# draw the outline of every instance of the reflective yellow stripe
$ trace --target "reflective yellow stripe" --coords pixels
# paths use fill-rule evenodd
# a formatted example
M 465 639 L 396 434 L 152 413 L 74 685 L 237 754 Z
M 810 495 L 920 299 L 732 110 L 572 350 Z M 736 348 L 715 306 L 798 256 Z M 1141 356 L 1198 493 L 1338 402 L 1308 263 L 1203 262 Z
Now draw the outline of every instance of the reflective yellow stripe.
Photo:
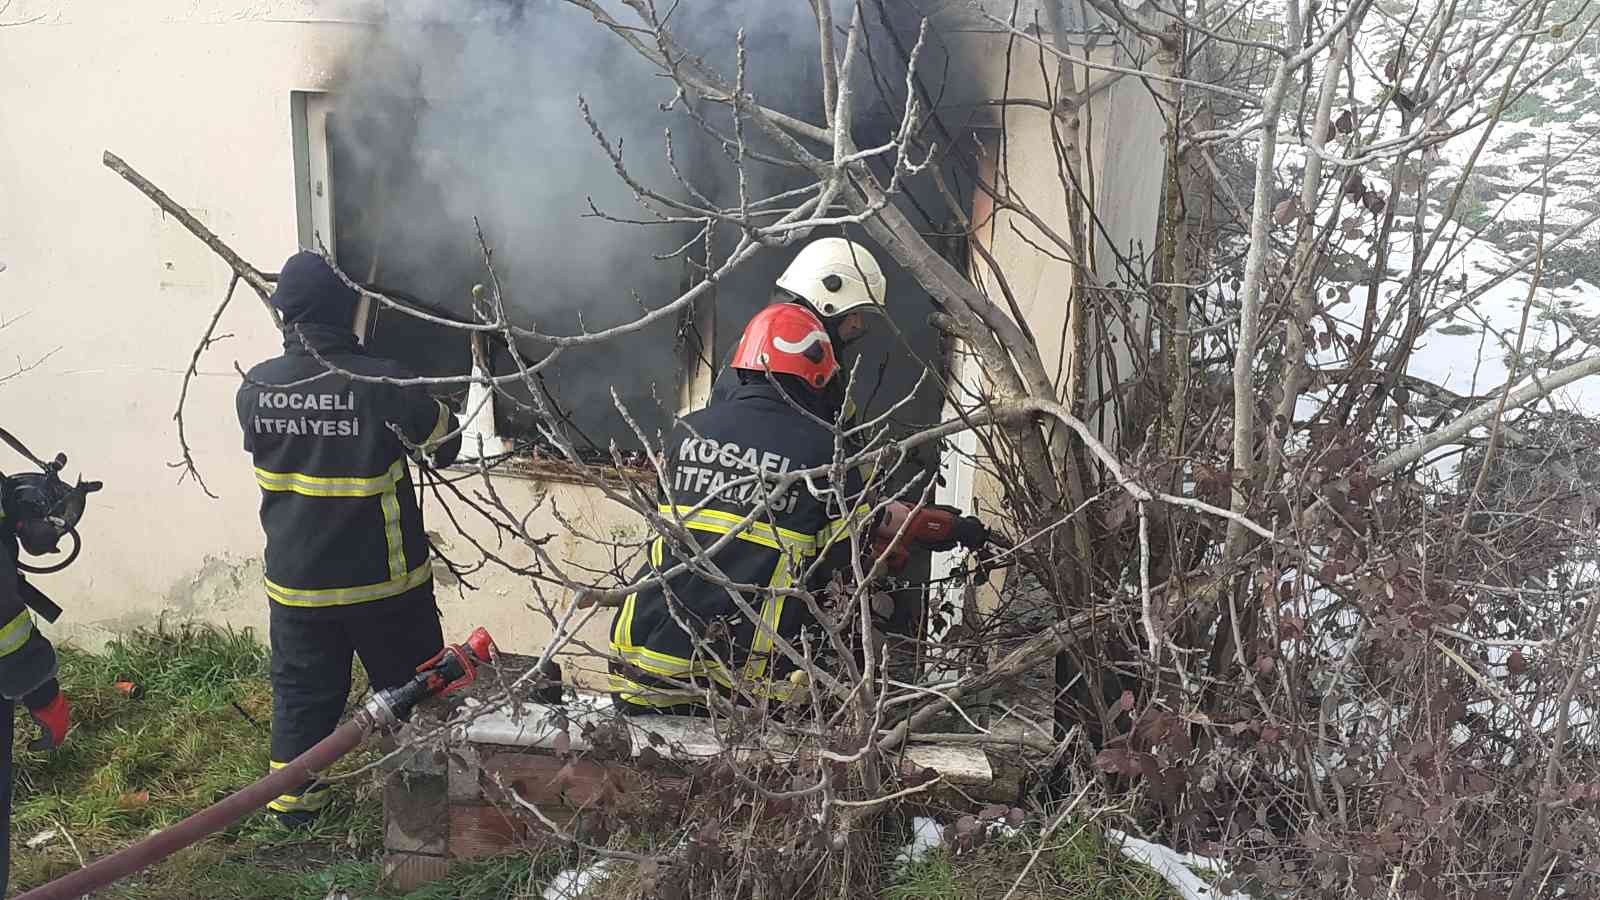
M 781 552 L 768 584 L 770 588 L 784 589 L 792 586 L 804 559 L 817 553 L 820 535 L 808 535 L 760 521 L 751 521 L 735 537 Z M 624 616 L 629 627 L 628 642 L 613 641 L 613 647 L 629 662 L 650 673 L 676 677 L 693 672 L 706 674 L 723 684 L 730 684 L 720 665 L 694 665 L 691 661 L 631 645 L 632 599 L 625 603 Z M 743 668 L 743 677 L 756 684 L 765 674 L 771 659 L 785 598 L 782 593 L 772 592 L 765 597 L 758 614 L 768 631 L 759 626 L 754 629 L 750 656 Z M 744 521 L 744 516 L 713 509 L 694 510 L 692 506 L 660 505 L 661 514 L 676 517 L 689 529 L 721 534 L 730 533 Z M 831 537 L 835 530 L 849 527 L 849 520 L 831 524 L 822 533 Z M 771 689 L 759 691 L 771 695 Z M 619 631 L 624 622 L 619 618 Z
M 644 672 L 664 678 L 686 681 L 698 678 L 707 678 L 724 687 L 732 689 L 736 686 L 719 661 L 702 659 L 690 660 L 661 653 L 642 647 L 612 644 L 612 649 L 623 662 Z M 767 655 L 752 659 L 746 668 L 744 688 L 755 694 L 771 696 L 786 696 L 791 687 L 765 681 L 763 677 L 767 663 Z M 630 683 L 636 690 L 657 692 L 661 689 Z M 777 609 L 781 613 L 781 602 Z
M 775 646 L 775 639 L 758 626 L 754 631 L 751 648 L 752 656 L 747 660 L 745 671 L 746 677 L 759 678 L 765 674 Z M 760 609 L 760 617 L 773 634 L 777 634 L 785 599 L 784 594 L 775 590 L 768 593 Z M 799 568 L 798 561 L 785 558 L 780 559 L 769 581 L 769 587 L 780 590 L 790 587 L 794 581 L 795 570 Z
M 304 794 L 283 794 L 268 803 L 268 808 L 273 811 L 286 813 L 301 812 L 317 812 L 326 807 L 332 799 L 332 794 L 327 785 L 320 785 L 307 790 Z
M 816 551 L 816 536 L 774 526 L 766 522 L 755 520 L 746 525 L 736 537 L 740 539 L 776 549 L 804 555 L 814 555 Z M 658 510 L 663 514 L 680 518 L 687 528 L 722 534 L 730 533 L 744 520 L 744 516 L 711 509 L 696 510 L 691 506 L 661 505 Z
M 0 629 L 0 657 L 8 656 L 21 648 L 33 633 L 33 623 L 31 614 L 27 609 L 23 609 L 9 622 Z
M 720 684 L 731 687 L 732 683 L 721 663 L 715 660 L 697 659 L 691 660 L 637 646 L 622 646 L 613 644 L 613 649 L 623 661 L 645 672 L 667 678 L 683 680 L 699 677 L 708 677 Z
M 612 646 L 632 646 L 631 629 L 637 592 L 629 594 L 625 599 L 621 610 L 613 625 L 611 640 Z
M 706 676 L 726 687 L 734 685 L 720 661 L 679 657 L 634 644 L 631 630 L 636 610 L 637 591 L 626 598 L 612 630 L 611 648 L 623 661 L 649 674 L 678 679 Z M 767 586 L 781 590 L 792 586 L 804 559 L 817 553 L 818 537 L 753 520 L 735 537 L 780 551 L 780 556 Z M 776 642 L 771 635 L 777 633 L 786 597 L 775 590 L 767 594 L 757 614 L 770 632 L 758 626 L 754 630 L 750 655 L 743 669 L 744 687 L 754 693 L 776 698 L 788 697 L 793 687 L 764 680 Z M 663 515 L 672 516 L 689 529 L 719 534 L 729 534 L 744 520 L 742 516 L 717 510 L 695 510 L 690 506 L 661 505 L 657 508 Z M 658 571 L 663 564 L 664 540 L 658 537 L 651 545 L 652 563 Z M 850 520 L 830 524 L 824 533 L 849 527 Z M 644 705 L 673 705 L 678 700 Z M 655 689 L 634 685 L 640 690 L 656 693 Z M 871 509 L 865 505 L 858 511 Z
M 431 562 L 426 561 L 401 577 L 379 583 L 355 587 L 326 589 L 296 589 L 284 587 L 266 579 L 265 583 L 269 598 L 283 605 L 301 607 L 317 607 L 349 605 L 389 598 L 428 582 L 432 576 Z
M 384 474 L 371 477 L 345 476 L 334 477 L 316 476 L 295 472 L 274 472 L 256 467 L 255 472 L 258 485 L 264 490 L 272 492 L 288 492 L 317 497 L 370 497 L 393 491 L 405 475 L 404 460 L 400 458 Z
M 434 429 L 423 443 L 424 447 L 430 447 L 442 439 L 449 431 L 450 410 L 442 401 L 436 401 L 438 408 L 438 415 Z
M 272 472 L 256 467 L 257 482 L 264 491 L 289 492 L 310 497 L 378 498 L 383 515 L 389 579 L 381 583 L 354 587 L 316 590 L 288 588 L 266 579 L 268 596 L 286 606 L 324 606 L 347 605 L 390 597 L 420 585 L 431 577 L 431 566 L 427 560 L 411 571 L 407 571 L 398 491 L 407 474 L 405 459 L 396 459 L 384 475 L 369 477 L 338 477 Z
M 690 704 L 704 705 L 706 692 L 643 684 L 612 672 L 608 677 L 610 690 L 618 694 L 622 700 L 636 705 L 656 707 Z M 743 686 L 752 694 L 778 700 L 785 700 L 794 692 L 795 686 L 787 681 L 773 682 L 759 680 L 747 683 Z
M 620 699 L 631 704 L 655 708 L 660 707 L 699 703 L 704 699 L 702 694 L 686 690 L 672 690 L 643 685 L 612 673 L 609 677 L 609 689 L 619 695 Z
M 403 536 L 401 526 L 401 515 L 398 497 L 399 484 L 404 481 L 407 473 L 405 459 L 396 459 L 390 468 L 391 488 L 381 495 L 380 501 L 385 523 L 385 535 L 388 552 L 388 569 L 391 583 L 407 577 Z M 428 566 L 428 561 L 425 556 L 422 566 Z
M 322 810 L 331 800 L 330 784 L 314 784 L 301 794 L 281 794 L 267 805 L 273 811 L 288 813 L 297 812 L 312 812 Z M 269 760 L 269 770 L 275 771 L 286 767 L 289 763 Z
M 632 626 L 637 606 L 637 591 L 625 598 L 621 613 L 614 624 L 611 640 L 611 649 L 624 661 L 643 671 L 669 678 L 709 677 L 725 686 L 731 686 L 731 681 L 723 670 L 721 663 L 715 660 L 691 659 L 663 653 L 633 643 Z M 664 563 L 664 540 L 658 536 L 651 544 L 651 563 L 658 572 Z
M 637 592 L 633 592 L 626 597 L 621 613 L 614 624 L 611 642 L 614 647 L 634 648 L 631 628 L 636 604 Z M 657 537 L 651 544 L 651 559 L 653 567 L 659 572 L 663 557 L 663 538 Z
M 850 532 L 868 521 L 872 514 L 872 507 L 867 504 L 862 504 L 847 516 L 829 522 L 816 536 L 818 547 L 824 550 L 842 538 L 847 539 Z
M 637 591 L 628 595 L 612 629 L 611 648 L 620 658 L 643 671 L 671 678 L 682 678 L 694 676 L 708 676 L 725 685 L 730 683 L 717 661 L 695 660 L 659 652 L 633 643 L 632 626 L 637 606 Z M 658 536 L 651 544 L 651 563 L 658 572 L 664 563 L 664 540 Z
M 405 577 L 406 567 L 400 508 L 397 491 L 387 491 L 381 495 L 380 502 L 385 524 L 385 535 L 388 552 L 388 570 L 391 581 Z

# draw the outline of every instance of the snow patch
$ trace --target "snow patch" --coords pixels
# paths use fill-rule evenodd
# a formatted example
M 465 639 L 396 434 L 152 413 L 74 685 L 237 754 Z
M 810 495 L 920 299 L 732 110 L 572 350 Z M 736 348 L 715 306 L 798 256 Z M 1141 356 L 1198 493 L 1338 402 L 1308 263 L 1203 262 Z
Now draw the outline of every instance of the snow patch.
M 943 836 L 943 828 L 931 817 L 914 817 L 913 822 L 913 830 L 911 841 L 899 850 L 895 858 L 895 866 L 900 867 L 921 861 L 929 852 L 942 844 Z
M 599 859 L 585 867 L 567 869 L 557 874 L 546 887 L 542 894 L 542 900 L 579 900 L 590 885 L 602 877 L 609 868 L 610 859 Z
M 1107 837 L 1118 844 L 1120 852 L 1129 859 L 1147 866 L 1160 875 L 1175 889 L 1184 900 L 1251 900 L 1248 894 L 1220 891 L 1195 874 L 1195 869 L 1219 873 L 1225 871 L 1221 860 L 1179 852 L 1167 846 L 1145 841 L 1114 829 L 1107 829 Z

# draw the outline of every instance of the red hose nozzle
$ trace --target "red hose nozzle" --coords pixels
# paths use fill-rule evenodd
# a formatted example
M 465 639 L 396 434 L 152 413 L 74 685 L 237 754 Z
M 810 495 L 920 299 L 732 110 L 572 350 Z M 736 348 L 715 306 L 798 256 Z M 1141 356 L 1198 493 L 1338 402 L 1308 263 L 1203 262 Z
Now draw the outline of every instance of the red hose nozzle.
M 487 663 L 492 661 L 497 648 L 492 637 L 486 628 L 480 626 L 471 633 L 464 643 L 464 647 L 470 650 L 479 662 Z

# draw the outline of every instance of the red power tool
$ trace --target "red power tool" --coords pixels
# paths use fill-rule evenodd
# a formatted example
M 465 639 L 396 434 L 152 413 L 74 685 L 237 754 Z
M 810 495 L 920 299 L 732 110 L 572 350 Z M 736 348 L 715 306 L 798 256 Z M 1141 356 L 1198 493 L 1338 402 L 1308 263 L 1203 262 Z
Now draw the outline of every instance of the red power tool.
M 887 568 L 898 573 L 910 559 L 907 544 L 934 551 L 948 551 L 959 545 L 976 550 L 997 541 L 996 536 L 976 517 L 962 515 L 960 510 L 952 506 L 936 505 L 914 508 L 902 503 L 895 503 L 888 506 L 887 514 L 874 533 L 873 550 L 875 556 L 887 555 Z

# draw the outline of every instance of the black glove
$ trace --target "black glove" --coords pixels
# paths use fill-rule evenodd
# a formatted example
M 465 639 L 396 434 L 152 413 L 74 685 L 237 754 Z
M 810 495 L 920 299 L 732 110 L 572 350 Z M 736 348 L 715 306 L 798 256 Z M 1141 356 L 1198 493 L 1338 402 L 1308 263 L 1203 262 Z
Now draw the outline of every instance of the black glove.
M 990 532 L 987 526 L 980 520 L 975 517 L 963 516 L 957 519 L 953 533 L 953 538 L 956 543 L 974 550 L 980 549 L 990 541 Z
M 933 551 L 942 552 L 954 549 L 958 545 L 978 550 L 989 541 L 989 531 L 982 521 L 974 517 L 962 515 L 958 508 L 946 505 L 930 505 L 915 517 L 910 527 L 912 537 L 922 546 Z

